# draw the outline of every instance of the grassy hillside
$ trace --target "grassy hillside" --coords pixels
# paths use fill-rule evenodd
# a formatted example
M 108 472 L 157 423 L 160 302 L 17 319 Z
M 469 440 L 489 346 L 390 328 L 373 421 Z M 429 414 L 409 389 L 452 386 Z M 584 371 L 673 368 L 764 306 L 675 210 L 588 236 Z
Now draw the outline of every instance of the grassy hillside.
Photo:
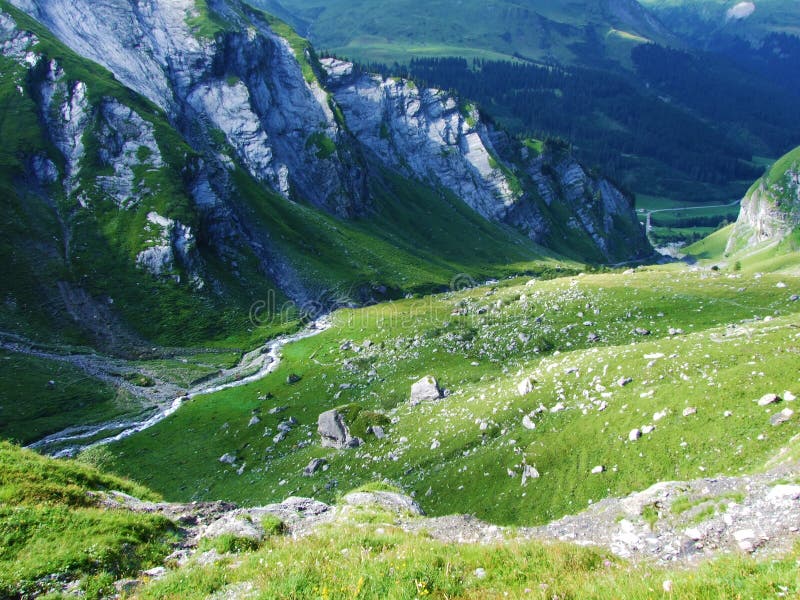
M 669 24 L 693 33 L 698 26 L 704 25 L 711 31 L 728 33 L 734 35 L 758 36 L 762 37 L 771 33 L 787 33 L 800 36 L 800 15 L 797 10 L 797 4 L 791 0 L 763 0 L 755 2 L 756 10 L 744 18 L 734 18 L 730 10 L 737 2 L 721 0 L 640 0 L 643 5 L 653 10 Z
M 355 2 L 328 2 L 324 6 L 310 0 L 252 0 L 252 4 L 286 18 L 318 47 L 362 61 L 406 62 L 413 56 L 462 56 L 467 58 L 506 59 L 517 57 L 536 60 L 555 59 L 566 64 L 595 54 L 595 60 L 625 61 L 632 46 L 653 39 L 664 40 L 665 34 L 635 10 L 625 14 L 614 13 L 605 2 L 556 2 L 536 0 L 522 4 L 505 0 L 496 0 L 490 3 L 469 1 L 457 5 L 439 0 L 422 4 L 407 0 L 379 3 L 362 0 Z M 622 2 L 622 6 L 637 4 Z
M 159 564 L 169 551 L 169 543 L 175 536 L 175 525 L 161 516 L 106 510 L 97 507 L 88 492 L 110 490 L 120 491 L 148 499 L 157 499 L 154 494 L 136 484 L 105 475 L 86 465 L 44 458 L 0 441 L 0 598 L 32 597 L 36 593 L 60 589 L 63 583 L 80 580 L 80 588 L 89 599 L 107 596 L 116 579 L 138 574 L 139 570 Z
M 114 471 L 133 477 L 174 500 L 223 498 L 256 505 L 290 495 L 313 495 L 324 500 L 363 482 L 386 478 L 416 495 L 428 513 L 468 512 L 499 523 L 539 523 L 582 509 L 589 501 L 642 489 L 659 480 L 689 479 L 703 474 L 736 473 L 756 469 L 794 436 L 794 427 L 770 428 L 768 411 L 753 402 L 768 392 L 796 391 L 794 347 L 800 304 L 789 300 L 800 288 L 797 278 L 708 271 L 676 273 L 674 267 L 624 275 L 597 275 L 536 282 L 532 287 L 518 280 L 465 292 L 336 313 L 332 330 L 287 347 L 279 371 L 255 384 L 196 399 L 156 427 L 112 446 L 92 451 L 93 457 Z M 342 406 L 367 444 L 354 452 L 320 449 L 315 424 L 322 411 Z M 431 373 L 451 395 L 439 402 L 413 407 L 407 403 L 411 383 Z M 330 469 L 311 479 L 300 475 L 311 458 L 326 458 Z M 519 476 L 523 463 L 536 466 L 543 477 L 521 488 Z M 273 441 L 279 424 L 293 416 L 299 422 L 284 441 Z M 626 441 L 630 430 L 650 424 L 657 429 L 635 444 Z M 525 429 L 521 419 L 542 404 L 547 411 L 534 418 L 535 430 Z M 516 385 L 530 375 L 536 380 L 533 393 L 520 397 Z M 369 423 L 384 424 L 388 438 L 379 440 L 365 433 Z M 234 467 L 217 461 L 225 453 L 236 456 Z M 601 477 L 589 473 L 599 464 L 608 469 Z M 698 414 L 681 416 L 691 406 Z M 254 414 L 262 421 L 247 426 Z M 301 380 L 289 384 L 292 372 Z M 621 388 L 618 380 L 634 379 Z
M 734 556 L 706 564 L 697 569 L 668 570 L 651 566 L 632 566 L 596 550 L 566 545 L 531 542 L 488 545 L 446 544 L 400 531 L 382 511 L 365 511 L 348 523 L 331 525 L 318 534 L 302 540 L 271 538 L 260 551 L 241 556 L 233 556 L 207 567 L 195 566 L 171 573 L 169 577 L 144 589 L 140 596 L 145 599 L 176 598 L 199 599 L 246 589 L 261 597 L 342 600 L 355 598 L 401 600 L 430 597 L 466 600 L 513 598 L 599 600 L 609 598 L 632 600 L 669 597 L 691 599 L 764 598 L 797 590 L 796 563 L 798 552 L 774 560 L 759 562 Z M 665 581 L 670 582 L 672 593 L 663 593 Z
M 138 578 L 140 587 L 125 596 L 149 599 L 228 597 L 246 592 L 260 597 L 341 600 L 353 598 L 403 600 L 428 596 L 467 599 L 490 598 L 614 598 L 633 599 L 662 597 L 665 582 L 671 582 L 671 597 L 692 598 L 771 597 L 775 592 L 790 593 L 797 591 L 796 564 L 798 550 L 766 560 L 727 556 L 691 569 L 667 569 L 650 565 L 633 565 L 612 556 L 608 551 L 540 541 L 511 541 L 482 544 L 449 543 L 433 540 L 424 532 L 427 525 L 420 517 L 395 514 L 377 506 L 346 507 L 335 519 L 301 540 L 275 533 L 262 541 L 237 544 L 235 538 L 201 543 L 198 557 L 182 565 L 168 560 L 164 579 L 142 576 L 141 570 L 161 563 L 181 531 L 163 517 L 95 507 L 90 492 L 117 490 L 149 500 L 157 499 L 148 490 L 74 462 L 50 460 L 0 442 L 0 597 L 15 598 L 46 594 L 47 599 L 80 596 L 91 600 L 111 596 L 119 579 Z M 417 521 L 423 533 L 410 533 L 400 528 L 401 522 Z M 209 547 L 222 549 L 223 554 L 202 554 Z

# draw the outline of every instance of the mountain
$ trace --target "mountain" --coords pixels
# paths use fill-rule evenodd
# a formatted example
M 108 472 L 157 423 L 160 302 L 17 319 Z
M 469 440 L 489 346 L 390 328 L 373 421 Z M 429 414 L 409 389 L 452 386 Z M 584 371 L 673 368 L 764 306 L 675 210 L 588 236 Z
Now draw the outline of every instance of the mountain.
M 429 56 L 456 56 L 495 59 L 521 58 L 541 61 L 556 60 L 563 63 L 594 61 L 626 62 L 631 47 L 650 41 L 669 42 L 678 40 L 651 13 L 634 0 L 568 1 L 529 0 L 525 2 L 494 0 L 490 2 L 463 1 L 456 4 L 442 0 L 421 3 L 405 0 L 378 2 L 371 0 L 320 2 L 316 0 L 251 0 L 253 4 L 288 19 L 318 47 L 364 62 L 405 62 L 412 57 Z
M 745 249 L 750 250 L 762 243 L 779 243 L 800 228 L 800 148 L 796 148 L 776 162 L 764 177 L 759 180 L 752 186 L 743 200 L 740 215 L 734 226 L 726 251 L 730 253 Z
M 743 22 L 757 18 L 776 23 L 792 23 L 797 11 L 779 1 L 759 3 L 757 12 L 746 19 L 726 19 L 724 3 L 611 1 L 585 2 L 572 0 L 481 3 L 467 0 L 456 5 L 440 1 L 419 3 L 403 0 L 318 3 L 311 0 L 251 0 L 253 4 L 281 13 L 327 53 L 355 60 L 387 75 L 411 77 L 421 85 L 452 89 L 478 103 L 482 111 L 516 136 L 537 138 L 560 137 L 571 143 L 579 160 L 600 170 L 641 197 L 723 205 L 742 195 L 762 170 L 762 157 L 771 161 L 795 145 L 800 133 L 794 114 L 800 95 L 800 78 L 794 65 L 800 58 L 800 37 L 791 34 L 791 27 L 758 29 L 758 35 L 748 33 Z M 727 27 L 718 29 L 697 15 L 713 10 Z M 770 110 L 751 100 L 758 95 L 770 96 Z
M 327 88 L 328 74 L 310 46 L 283 23 L 240 2 L 157 1 L 143 8 L 127 0 L 103 3 L 19 0 L 2 3 L 3 121 L 2 178 L 6 235 L 0 253 L 13 276 L 3 281 L 0 322 L 7 331 L 64 342 L 86 343 L 115 351 L 140 352 L 152 341 L 174 345 L 256 335 L 248 317 L 249 306 L 265 300 L 276 313 L 286 301 L 315 307 L 364 302 L 447 285 L 458 272 L 483 277 L 556 264 L 548 247 L 579 261 L 616 262 L 649 255 L 650 249 L 629 202 L 612 185 L 559 152 L 533 156 L 456 99 L 434 90 L 418 90 L 412 83 L 365 78 Z M 361 114 L 345 101 L 358 88 L 375 95 L 381 118 Z M 396 151 L 385 153 L 374 141 L 385 133 Z
M 755 41 L 776 33 L 784 33 L 800 36 L 800 16 L 797 9 L 797 3 L 792 0 L 756 0 L 752 1 L 724 0 L 639 0 L 643 5 L 662 20 L 670 29 L 686 36 L 704 36 L 696 41 L 701 44 L 711 42 L 715 37 L 728 36 L 736 36 Z

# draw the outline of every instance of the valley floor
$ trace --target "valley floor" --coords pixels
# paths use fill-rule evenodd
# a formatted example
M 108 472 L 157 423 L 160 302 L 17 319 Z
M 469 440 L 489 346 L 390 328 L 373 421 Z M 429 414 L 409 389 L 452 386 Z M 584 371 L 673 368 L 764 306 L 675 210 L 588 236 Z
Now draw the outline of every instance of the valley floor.
M 795 541 L 800 524 L 800 447 L 795 397 L 800 390 L 800 278 L 790 274 L 764 274 L 746 269 L 669 266 L 541 280 L 511 279 L 448 293 L 333 313 L 329 328 L 256 353 L 256 375 L 191 397 L 165 419 L 118 442 L 86 449 L 78 460 L 133 479 L 176 504 L 143 503 L 111 492 L 123 488 L 82 477 L 77 497 L 100 488 L 103 494 L 86 496 L 96 519 L 148 519 L 145 531 L 162 531 L 135 543 L 156 551 L 116 572 L 99 561 L 101 576 L 84 567 L 30 566 L 38 538 L 8 521 L 17 509 L 0 519 L 0 531 L 12 542 L 2 560 L 26 566 L 28 586 L 48 588 L 36 574 L 63 572 L 51 589 L 85 577 L 84 588 L 135 577 L 128 590 L 137 597 L 388 598 L 444 597 L 649 598 L 667 593 L 679 598 L 790 597 L 800 592 Z M 357 448 L 322 447 L 316 428 L 319 414 L 336 409 Z M 411 399 L 412 384 L 427 376 L 436 378 L 436 395 Z M 0 477 L 3 497 L 15 502 L 15 477 Z M 40 507 L 38 491 L 19 505 Z M 126 544 L 113 535 L 93 544 Z M 349 491 L 366 485 L 355 499 Z

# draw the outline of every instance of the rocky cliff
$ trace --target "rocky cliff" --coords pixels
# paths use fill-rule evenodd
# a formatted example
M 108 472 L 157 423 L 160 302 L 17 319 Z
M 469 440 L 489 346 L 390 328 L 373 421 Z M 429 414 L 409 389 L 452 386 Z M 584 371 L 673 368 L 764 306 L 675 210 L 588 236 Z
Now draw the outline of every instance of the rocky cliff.
M 496 265 L 524 262 L 542 256 L 538 243 L 575 258 L 597 262 L 620 261 L 647 255 L 650 249 L 627 201 L 610 183 L 593 176 L 567 156 L 528 156 L 526 149 L 482 121 L 477 109 L 437 90 L 419 90 L 411 82 L 381 79 L 353 72 L 352 65 L 316 58 L 312 48 L 284 24 L 238 0 L 109 0 L 100 4 L 81 0 L 0 0 L 0 49 L 4 67 L 2 101 L 21 117 L 3 133 L 16 143 L 3 157 L 3 183 L 17 203 L 13 240 L 1 250 L 15 270 L 33 281 L 5 293 L 11 307 L 40 302 L 62 306 L 82 327 L 100 313 L 118 314 L 141 333 L 144 314 L 154 319 L 145 339 L 169 329 L 178 341 L 191 325 L 200 340 L 223 328 L 212 316 L 225 306 L 233 314 L 269 294 L 303 303 L 341 285 L 350 289 L 349 298 L 372 299 L 374 289 L 402 289 L 447 281 L 466 264 L 488 273 Z M 444 262 L 442 239 L 478 239 L 476 247 L 450 250 Z M 418 207 L 433 215 L 460 215 L 420 223 Z M 90 300 L 79 312 L 68 299 L 77 296 Z M 469 217 L 456 205 L 463 202 L 475 213 Z M 527 246 L 507 224 L 529 237 Z M 29 195 L 35 198 L 38 214 L 31 213 Z M 174 303 L 185 303 L 185 311 L 175 314 Z M 115 294 L 126 299 L 111 308 Z M 35 269 L 45 261 L 51 272 Z
M 779 241 L 800 226 L 800 147 L 780 159 L 763 178 L 756 182 L 742 201 L 740 214 L 733 231 L 726 250 L 729 253 L 764 242 Z
M 351 63 L 327 57 L 321 61 L 327 75 L 326 82 L 355 136 L 381 163 L 415 179 L 450 190 L 484 218 L 516 226 L 537 243 L 564 251 L 581 246 L 604 262 L 646 257 L 651 250 L 643 230 L 639 227 L 631 202 L 607 180 L 590 174 L 565 151 L 537 153 L 512 139 L 483 121 L 476 107 L 435 89 L 420 89 L 411 81 L 361 73 Z

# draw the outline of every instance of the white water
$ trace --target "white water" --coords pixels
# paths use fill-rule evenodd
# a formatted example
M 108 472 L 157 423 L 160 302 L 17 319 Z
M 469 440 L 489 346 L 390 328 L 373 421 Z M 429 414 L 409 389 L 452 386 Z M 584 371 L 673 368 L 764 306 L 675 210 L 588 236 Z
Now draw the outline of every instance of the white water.
M 93 426 L 72 427 L 38 441 L 28 447 L 32 449 L 40 449 L 65 444 L 73 444 L 52 454 L 57 458 L 62 457 L 73 456 L 85 449 L 116 442 L 153 427 L 177 412 L 186 401 L 198 396 L 219 392 L 256 382 L 277 370 L 281 362 L 280 350 L 288 344 L 315 336 L 328 329 L 331 325 L 330 320 L 324 317 L 312 323 L 307 329 L 295 334 L 279 337 L 267 343 L 264 347 L 266 351 L 262 367 L 254 374 L 234 381 L 230 381 L 223 384 L 200 386 L 173 401 L 169 407 L 161 409 L 144 421 L 111 422 Z M 114 431 L 123 430 L 114 435 L 83 444 L 77 442 L 95 437 L 106 431 Z

